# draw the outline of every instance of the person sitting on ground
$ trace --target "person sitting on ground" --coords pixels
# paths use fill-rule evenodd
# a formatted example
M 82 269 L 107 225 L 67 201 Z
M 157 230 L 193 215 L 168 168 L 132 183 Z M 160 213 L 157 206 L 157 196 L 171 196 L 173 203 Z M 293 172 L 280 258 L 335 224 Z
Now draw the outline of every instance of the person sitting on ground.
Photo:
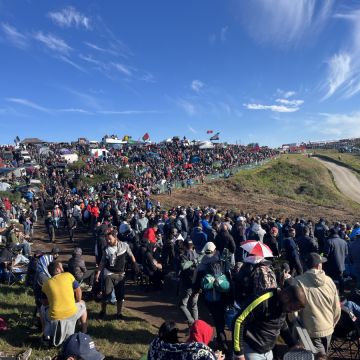
M 77 332 L 69 337 L 62 345 L 62 349 L 60 355 L 55 356 L 52 360 L 102 360 L 106 357 L 96 349 L 94 342 L 88 334 Z
M 72 257 L 69 259 L 68 266 L 68 270 L 75 278 L 79 283 L 86 282 L 84 281 L 89 280 L 89 285 L 91 288 L 94 281 L 95 271 L 96 270 L 88 270 L 86 267 L 85 262 L 82 258 L 82 249 L 78 247 L 75 247 L 73 251 Z
M 208 346 L 201 342 L 193 341 L 185 343 L 180 343 L 178 337 L 178 329 L 173 321 L 166 321 L 161 326 L 159 330 L 159 336 L 152 341 L 150 345 L 147 357 L 147 360 L 159 360 L 157 359 L 167 360 L 219 360 L 224 357 L 218 357 Z M 207 340 L 208 336 L 197 336 L 195 337 L 200 337 Z M 194 334 L 191 339 L 195 341 Z
M 41 318 L 43 326 L 44 339 L 49 341 L 52 336 L 54 346 L 60 345 L 65 339 L 74 333 L 77 320 L 80 320 L 82 327 L 82 332 L 87 333 L 87 314 L 85 302 L 82 299 L 82 293 L 78 283 L 71 273 L 65 272 L 61 262 L 54 261 L 47 267 L 51 277 L 42 287 L 43 299 L 43 305 L 41 309 Z M 58 325 L 61 331 L 60 339 L 56 339 Z
M 140 242 L 140 247 L 137 256 L 137 261 L 142 265 L 142 269 L 144 274 L 149 276 L 150 283 L 153 284 L 155 289 L 160 289 L 162 284 L 163 278 L 162 265 L 154 258 L 151 245 L 148 240 L 144 239 Z

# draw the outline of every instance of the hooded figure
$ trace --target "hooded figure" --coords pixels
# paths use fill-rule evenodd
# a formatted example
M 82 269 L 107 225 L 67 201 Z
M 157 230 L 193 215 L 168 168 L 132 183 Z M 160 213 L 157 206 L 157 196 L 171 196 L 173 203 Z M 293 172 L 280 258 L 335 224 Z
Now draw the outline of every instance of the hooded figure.
M 190 328 L 190 335 L 188 341 L 189 342 L 197 342 L 202 343 L 206 345 L 208 345 L 212 339 L 214 334 L 213 328 L 203 320 L 195 320 L 191 327 Z

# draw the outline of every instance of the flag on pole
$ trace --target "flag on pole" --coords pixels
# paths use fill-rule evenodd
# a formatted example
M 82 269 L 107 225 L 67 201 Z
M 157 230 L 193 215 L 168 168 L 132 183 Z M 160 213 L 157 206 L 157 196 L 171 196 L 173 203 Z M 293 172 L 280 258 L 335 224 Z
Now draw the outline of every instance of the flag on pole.
M 213 132 L 213 130 L 207 130 L 207 134 L 212 134 Z
M 210 141 L 215 141 L 219 140 L 219 136 L 220 132 L 218 132 L 210 138 Z
M 147 132 L 143 135 L 142 140 L 144 141 L 148 140 L 150 137 L 150 136 Z

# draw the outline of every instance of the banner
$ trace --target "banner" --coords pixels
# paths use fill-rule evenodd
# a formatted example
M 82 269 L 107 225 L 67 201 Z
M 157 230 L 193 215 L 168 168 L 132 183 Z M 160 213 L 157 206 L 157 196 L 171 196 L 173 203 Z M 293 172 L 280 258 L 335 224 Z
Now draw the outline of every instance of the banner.
M 218 132 L 210 138 L 210 141 L 215 141 L 219 140 L 219 136 L 220 132 Z
M 142 138 L 143 141 L 145 141 L 149 139 L 150 137 L 151 136 L 147 133 L 145 133 Z

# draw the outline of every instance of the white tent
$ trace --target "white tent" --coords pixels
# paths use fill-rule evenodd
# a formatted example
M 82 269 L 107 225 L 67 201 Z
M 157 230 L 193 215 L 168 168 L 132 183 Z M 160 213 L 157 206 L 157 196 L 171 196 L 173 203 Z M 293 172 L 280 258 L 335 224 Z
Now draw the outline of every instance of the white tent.
M 0 182 L 0 191 L 6 191 L 12 186 L 9 184 L 4 182 Z
M 199 149 L 210 149 L 214 148 L 214 144 L 212 142 L 208 141 L 203 141 L 198 143 L 199 147 Z

